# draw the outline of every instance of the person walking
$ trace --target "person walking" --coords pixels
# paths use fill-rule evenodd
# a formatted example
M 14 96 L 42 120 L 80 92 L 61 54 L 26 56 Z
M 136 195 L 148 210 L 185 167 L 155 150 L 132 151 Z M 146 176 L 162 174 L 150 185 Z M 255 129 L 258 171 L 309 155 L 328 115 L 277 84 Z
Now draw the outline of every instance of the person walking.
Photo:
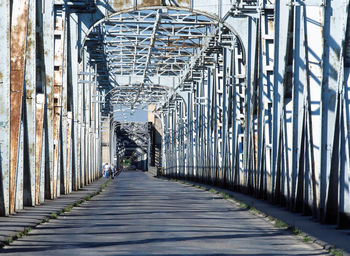
M 110 167 L 107 161 L 103 167 L 103 177 L 108 178 L 109 177 L 109 173 Z

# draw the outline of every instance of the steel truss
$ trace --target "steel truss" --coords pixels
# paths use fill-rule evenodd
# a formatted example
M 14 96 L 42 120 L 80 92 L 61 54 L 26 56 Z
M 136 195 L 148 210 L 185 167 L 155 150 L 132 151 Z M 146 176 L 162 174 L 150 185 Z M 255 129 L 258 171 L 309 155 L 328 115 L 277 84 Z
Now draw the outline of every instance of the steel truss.
M 164 124 L 163 139 L 163 167 L 166 174 L 177 177 L 190 178 L 204 182 L 222 185 L 279 203 L 293 211 L 297 211 L 309 215 L 322 222 L 337 224 L 341 227 L 350 227 L 349 152 L 348 124 L 350 120 L 347 114 L 350 103 L 346 93 L 350 86 L 348 65 L 350 40 L 349 33 L 349 4 L 344 1 L 335 2 L 311 1 L 300 2 L 286 1 L 260 1 L 241 9 L 240 5 L 233 6 L 225 24 L 233 28 L 241 40 L 242 45 L 236 45 L 234 41 L 228 46 L 219 43 L 203 56 L 214 58 L 214 65 L 208 65 L 199 58 L 191 67 L 191 72 L 181 78 L 186 82 L 187 89 L 179 87 L 182 92 L 182 99 L 172 99 L 159 110 L 162 115 Z
M 348 128 L 350 124 L 349 77 L 350 50 L 349 1 L 312 0 L 304 1 L 285 0 L 155 1 L 128 0 L 90 1 L 68 1 L 18 0 L 14 1 L 0 0 L 0 28 L 0 87 L 0 170 L 1 176 L 0 209 L 2 215 L 12 214 L 28 205 L 33 206 L 80 188 L 98 178 L 102 161 L 113 161 L 111 127 L 116 126 L 110 114 L 114 105 L 142 109 L 156 104 L 153 113 L 159 117 L 163 133 L 161 162 L 167 175 L 185 177 L 223 185 L 280 203 L 292 210 L 310 214 L 322 222 L 338 223 L 341 227 L 350 226 L 350 141 Z

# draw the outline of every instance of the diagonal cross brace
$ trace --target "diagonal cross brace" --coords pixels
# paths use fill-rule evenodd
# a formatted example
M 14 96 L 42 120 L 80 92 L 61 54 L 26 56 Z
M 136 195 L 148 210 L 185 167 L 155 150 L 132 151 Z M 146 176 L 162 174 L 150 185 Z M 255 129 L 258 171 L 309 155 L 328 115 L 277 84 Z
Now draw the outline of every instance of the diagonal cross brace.
M 136 97 L 134 101 L 131 105 L 131 109 L 133 109 L 140 95 L 142 88 L 147 77 L 147 73 L 149 66 L 152 50 L 152 49 L 154 46 L 156 38 L 156 33 L 158 29 L 158 27 L 160 23 L 161 18 L 160 14 L 160 10 L 157 10 L 157 13 L 151 37 L 150 44 L 148 50 L 147 56 L 145 64 L 145 67 L 143 71 L 143 78 L 138 89 L 138 91 Z

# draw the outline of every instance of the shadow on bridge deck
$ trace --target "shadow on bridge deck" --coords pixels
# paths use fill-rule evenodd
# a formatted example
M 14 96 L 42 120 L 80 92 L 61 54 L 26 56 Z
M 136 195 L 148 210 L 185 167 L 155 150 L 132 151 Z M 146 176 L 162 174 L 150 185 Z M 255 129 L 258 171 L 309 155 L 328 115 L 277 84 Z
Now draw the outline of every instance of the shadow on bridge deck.
M 129 171 L 123 173 L 108 186 L 104 192 L 56 219 L 37 227 L 26 237 L 18 240 L 6 247 L 0 252 L 9 255 L 18 255 L 22 253 L 40 255 L 149 255 L 153 254 L 170 255 L 327 255 L 326 251 L 314 244 L 304 243 L 297 237 L 284 230 L 275 227 L 264 219 L 253 215 L 249 212 L 212 193 L 181 184 L 153 178 L 142 172 Z

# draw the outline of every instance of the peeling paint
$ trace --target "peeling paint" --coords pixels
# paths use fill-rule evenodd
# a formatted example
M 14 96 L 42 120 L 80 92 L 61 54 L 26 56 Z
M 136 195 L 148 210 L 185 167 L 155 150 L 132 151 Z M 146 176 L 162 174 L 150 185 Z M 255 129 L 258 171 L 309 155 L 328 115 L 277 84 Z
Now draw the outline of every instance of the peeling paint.
M 71 130 L 72 116 L 72 112 L 68 112 L 67 115 L 67 132 L 66 137 L 67 135 L 66 156 L 66 181 L 65 192 L 67 195 L 70 191 L 69 192 L 70 182 L 70 168 L 71 170 L 70 163 L 70 159 L 71 141 Z
M 36 152 L 35 165 L 35 204 L 37 205 L 39 204 L 40 192 L 40 182 L 41 178 L 40 175 L 41 171 L 42 155 L 43 132 L 44 110 L 44 104 L 45 98 L 43 94 L 39 94 L 36 98 L 37 98 L 36 109 L 36 149 L 35 154 Z
M 181 7 L 183 5 L 188 6 L 192 3 L 191 2 L 190 0 L 177 0 L 177 2 Z
M 142 1 L 139 5 L 138 3 L 138 7 L 145 7 L 158 6 L 162 6 L 163 4 L 162 5 L 162 0 L 140 0 Z
M 25 57 L 26 37 L 29 5 L 28 0 L 23 0 L 21 1 L 15 1 L 12 7 L 17 12 L 12 12 L 13 14 L 11 22 L 11 43 L 10 82 L 11 91 L 10 96 L 11 103 L 10 110 L 11 108 L 10 125 L 11 129 L 10 136 L 10 189 L 9 187 L 10 214 L 15 213 L 16 186 L 19 148 L 20 125 L 21 121 L 23 86 L 25 67 Z
M 133 1 L 129 0 L 114 0 L 111 2 L 113 2 L 112 4 L 113 8 L 115 11 L 119 11 L 125 8 L 129 8 L 133 6 Z

